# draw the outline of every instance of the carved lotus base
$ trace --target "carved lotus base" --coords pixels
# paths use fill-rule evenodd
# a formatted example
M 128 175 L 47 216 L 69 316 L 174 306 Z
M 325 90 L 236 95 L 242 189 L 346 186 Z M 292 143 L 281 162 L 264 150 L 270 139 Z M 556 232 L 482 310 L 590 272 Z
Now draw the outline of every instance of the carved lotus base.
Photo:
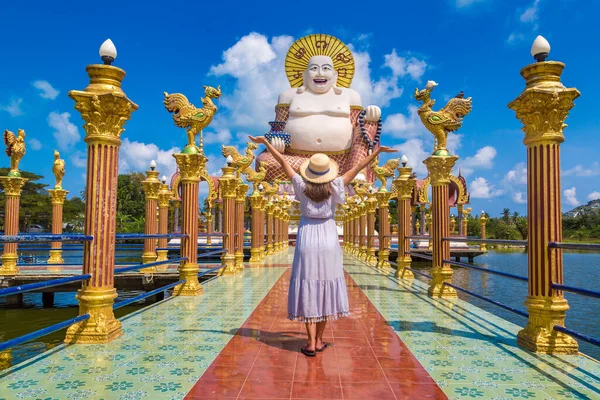
M 411 267 L 411 257 L 398 257 L 396 261 L 398 266 L 395 275 L 396 278 L 404 280 L 414 280 L 414 276 L 413 272 L 407 269 Z
M 3 254 L 1 257 L 2 262 L 2 266 L 0 266 L 0 276 L 13 276 L 19 274 L 20 270 L 16 265 L 17 264 L 18 256 L 17 254 Z
M 90 318 L 72 325 L 68 328 L 64 342 L 70 344 L 99 344 L 111 342 L 122 335 L 121 323 L 114 317 L 113 306 L 114 300 L 117 296 L 116 289 L 112 288 L 106 289 L 84 288 L 79 290 L 76 297 L 79 302 L 79 315 L 89 314 Z
M 226 254 L 221 257 L 223 269 L 222 267 L 217 274 L 220 276 L 231 276 L 235 275 L 239 273 L 239 268 L 238 270 L 235 266 L 235 256 L 232 254 Z
M 260 263 L 262 259 L 261 252 L 260 248 L 252 248 L 250 251 L 251 255 L 249 261 L 250 264 L 258 264 Z
M 180 275 L 180 280 L 186 279 L 186 282 L 175 287 L 173 291 L 173 296 L 197 296 L 203 293 L 204 289 L 198 280 L 198 276 L 199 268 L 197 263 L 191 263 L 185 262 L 180 265 L 179 271 Z
M 62 250 L 60 249 L 58 250 L 50 250 L 50 252 L 48 260 L 47 259 L 47 264 L 64 264 L 64 260 L 62 257 Z
M 452 277 L 453 271 L 450 269 L 432 268 L 432 278 L 428 292 L 429 297 L 448 298 L 456 298 L 458 297 L 457 293 L 455 289 L 444 284 L 444 282 L 452 282 Z

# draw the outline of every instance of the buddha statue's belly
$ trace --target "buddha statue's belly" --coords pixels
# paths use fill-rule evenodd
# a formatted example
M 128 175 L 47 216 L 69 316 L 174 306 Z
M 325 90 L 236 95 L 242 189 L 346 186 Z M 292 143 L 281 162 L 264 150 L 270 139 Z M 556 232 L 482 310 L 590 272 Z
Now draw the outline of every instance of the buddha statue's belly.
M 285 130 L 291 137 L 291 148 L 297 150 L 322 152 L 340 151 L 348 149 L 351 147 L 353 131 L 353 127 L 348 116 L 335 116 L 319 114 L 304 116 L 298 116 L 290 115 L 286 125 Z

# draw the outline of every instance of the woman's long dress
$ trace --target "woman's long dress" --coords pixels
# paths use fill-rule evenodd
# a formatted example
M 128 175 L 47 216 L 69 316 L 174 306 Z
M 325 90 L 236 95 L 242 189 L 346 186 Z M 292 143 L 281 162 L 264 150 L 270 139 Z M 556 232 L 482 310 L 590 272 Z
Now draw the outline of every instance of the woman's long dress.
M 332 320 L 349 315 L 349 306 L 342 261 L 342 255 L 335 220 L 334 220 L 336 205 L 345 201 L 345 192 L 343 180 L 340 176 L 331 182 L 333 195 L 323 202 L 315 203 L 304 195 L 305 183 L 301 176 L 297 174 L 292 179 L 295 195 L 300 203 L 301 216 L 297 236 L 296 246 L 292 268 L 288 301 L 288 319 L 306 322 L 318 322 Z

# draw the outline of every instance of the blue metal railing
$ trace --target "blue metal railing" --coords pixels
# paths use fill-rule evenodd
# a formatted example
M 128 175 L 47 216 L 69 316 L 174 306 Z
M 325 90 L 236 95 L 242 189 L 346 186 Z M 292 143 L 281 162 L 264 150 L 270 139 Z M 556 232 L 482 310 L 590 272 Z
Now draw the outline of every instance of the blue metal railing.
M 528 277 L 521 276 L 508 273 L 500 271 L 488 269 L 470 264 L 456 261 L 447 260 L 443 260 L 443 262 L 452 265 L 476 270 L 510 278 L 527 282 L 528 281 Z
M 600 244 L 578 243 L 569 243 L 555 242 L 551 242 L 547 245 L 551 248 L 581 250 L 600 251 Z
M 139 264 L 126 267 L 118 268 L 114 268 L 114 274 L 119 274 L 125 272 L 142 269 L 143 268 L 147 268 L 166 264 L 189 260 L 187 257 L 181 257 L 183 258 L 170 259 L 163 261 L 159 261 L 151 263 Z
M 551 286 L 553 289 L 571 292 L 574 293 L 590 297 L 600 298 L 600 292 L 584 289 L 570 286 L 552 283 Z
M 130 299 L 118 302 L 113 304 L 113 310 L 120 308 L 139 301 L 165 291 L 178 285 L 186 282 L 186 279 L 173 283 L 172 283 L 145 293 L 141 294 Z
M 55 242 L 77 242 L 92 241 L 94 236 L 80 235 L 47 234 L 31 235 L 33 234 L 24 234 L 22 235 L 15 235 L 11 236 L 3 235 L 0 236 L 0 243 L 32 243 Z
M 146 239 L 177 238 L 187 238 L 190 236 L 186 234 L 173 233 L 169 234 L 151 234 L 129 233 L 123 234 L 116 234 L 115 236 L 116 240 L 125 240 L 142 239 Z
M 87 280 L 91 278 L 91 274 L 85 274 L 63 278 L 28 284 L 6 288 L 0 289 L 0 297 L 4 297 L 16 294 L 23 293 L 40 289 L 58 286 L 74 282 L 77 282 Z
M 86 320 L 90 318 L 90 314 L 86 314 L 52 325 L 30 333 L 7 341 L 0 343 L 0 351 L 2 351 L 38 338 L 68 327 L 75 323 L 80 322 Z
M 528 240 L 516 240 L 494 239 L 481 239 L 465 237 L 445 237 L 441 239 L 444 241 L 463 242 L 468 242 L 486 244 L 497 244 L 518 245 L 528 245 Z

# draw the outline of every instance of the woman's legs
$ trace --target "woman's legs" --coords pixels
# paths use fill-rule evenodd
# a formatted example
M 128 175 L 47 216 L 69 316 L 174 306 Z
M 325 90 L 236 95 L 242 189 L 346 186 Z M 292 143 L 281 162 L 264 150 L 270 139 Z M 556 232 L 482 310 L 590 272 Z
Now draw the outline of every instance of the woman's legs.
M 323 335 L 326 327 L 327 321 L 321 321 L 323 322 L 318 322 L 316 325 L 316 348 L 321 349 L 323 346 Z
M 317 325 L 314 323 L 305 323 L 308 337 L 308 341 L 307 346 L 304 348 L 309 351 L 315 351 L 316 346 L 317 332 Z

